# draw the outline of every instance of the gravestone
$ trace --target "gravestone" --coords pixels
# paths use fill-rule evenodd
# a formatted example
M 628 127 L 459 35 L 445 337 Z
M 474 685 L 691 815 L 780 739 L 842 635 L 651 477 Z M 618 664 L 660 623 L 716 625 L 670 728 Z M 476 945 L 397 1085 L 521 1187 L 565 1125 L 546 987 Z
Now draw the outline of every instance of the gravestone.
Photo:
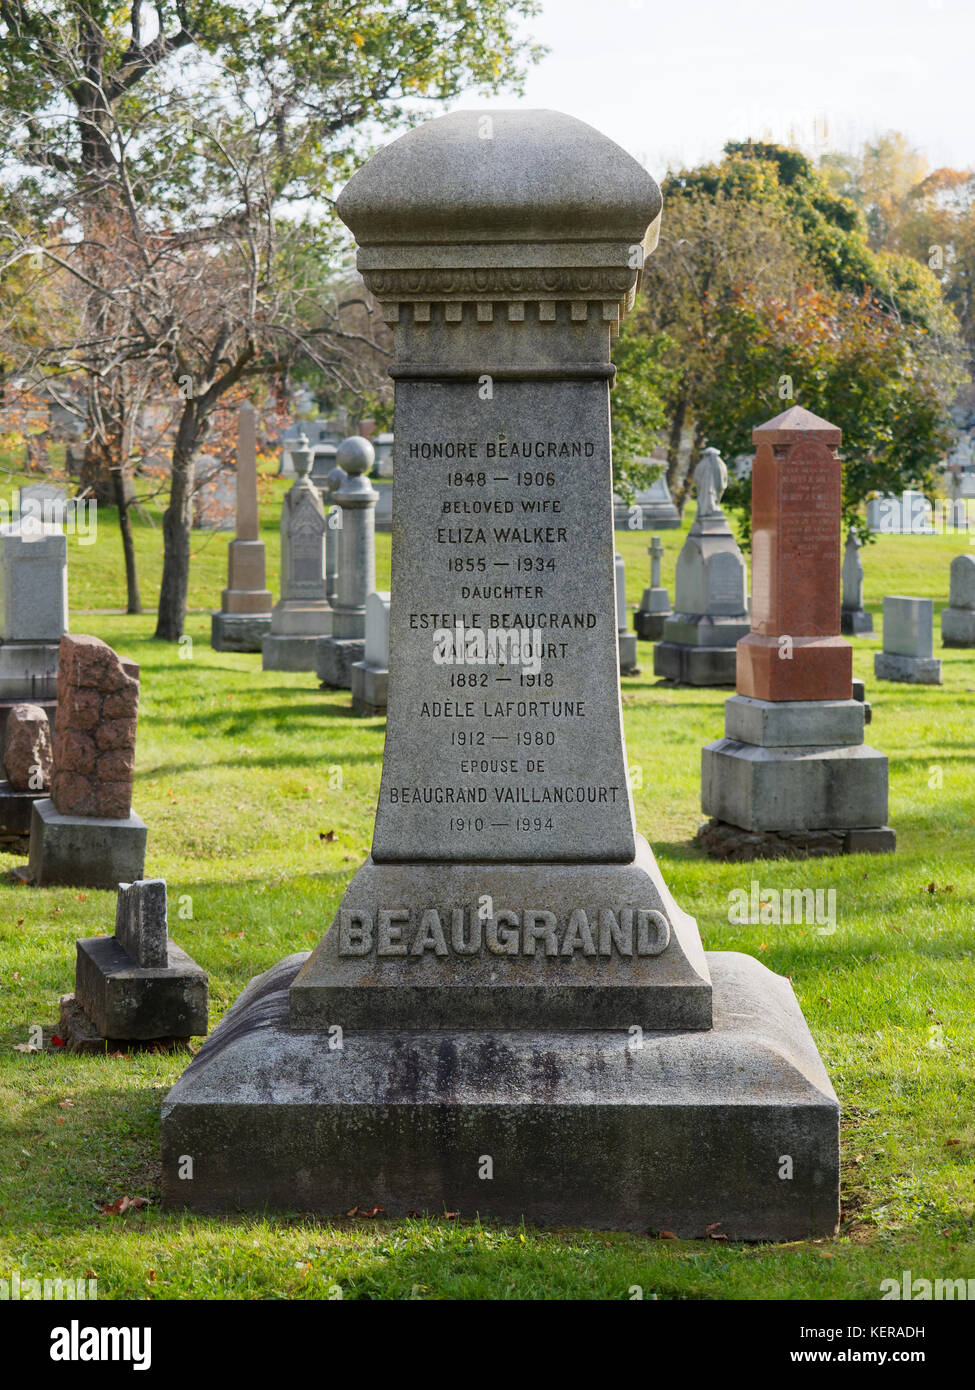
M 0 735 L 11 705 L 24 701 L 40 704 L 52 714 L 57 690 L 58 645 L 67 625 L 67 539 L 58 523 L 44 523 L 33 511 L 21 521 L 0 525 Z
M 64 525 L 68 508 L 67 490 L 56 483 L 32 483 L 20 486 L 18 496 L 18 514 L 22 530 L 29 534 L 32 527 L 41 533 L 44 528 L 53 527 L 59 528 Z
M 228 587 L 222 591 L 221 609 L 211 615 L 211 646 L 218 651 L 260 652 L 262 638 L 270 631 L 272 596 L 265 586 L 265 547 L 259 536 L 256 440 L 256 415 L 253 407 L 247 401 L 241 405 L 238 418 L 236 513 L 237 519 L 236 539 L 230 542 L 228 550 Z
M 377 478 L 387 479 L 393 477 L 393 454 L 395 438 L 393 434 L 388 432 L 383 432 L 376 436 L 373 441 L 375 450 L 375 461 L 373 476 Z
M 680 553 L 676 566 L 674 612 L 663 624 L 662 640 L 654 647 L 654 671 L 657 676 L 692 685 L 734 685 L 736 665 L 735 644 L 749 629 L 746 564 L 719 502 L 727 484 L 727 469 L 716 449 L 705 449 L 693 473 L 697 490 L 697 514 Z
M 861 543 L 855 527 L 850 526 L 843 555 L 842 574 L 841 634 L 856 635 L 873 632 L 873 616 L 863 608 L 862 596 L 863 580 L 863 568 L 860 556 Z
M 33 802 L 48 796 L 52 767 L 51 734 L 47 711 L 37 704 L 19 703 L 10 708 L 2 734 L 0 770 L 4 775 L 0 783 L 0 845 L 10 850 L 27 849 Z
M 639 674 L 637 663 L 637 641 L 635 633 L 630 633 L 627 626 L 626 612 L 625 565 L 622 556 L 616 551 L 615 556 L 615 572 L 618 644 L 618 657 L 620 674 L 631 675 Z
M 931 599 L 903 596 L 883 596 L 883 650 L 874 655 L 875 676 L 879 679 L 907 683 L 940 685 L 942 681 L 941 660 L 933 657 L 933 603 Z
M 672 611 L 668 591 L 661 586 L 661 563 L 664 552 L 663 544 L 658 536 L 653 536 L 648 552 L 651 557 L 651 584 L 649 588 L 644 589 L 640 608 L 634 615 L 634 630 L 641 639 L 656 641 L 662 636 L 665 621 L 672 616 Z
M 15 872 L 37 886 L 61 884 L 114 889 L 120 881 L 141 878 L 144 865 L 147 827 L 131 807 L 139 690 L 138 667 L 123 660 L 103 642 L 91 635 L 64 635 L 60 644 L 58 687 L 50 797 L 33 802 L 28 866 Z
M 645 489 L 636 494 L 633 503 L 629 504 L 614 496 L 614 528 L 622 530 L 680 529 L 681 521 L 680 514 L 673 500 L 664 472 Z M 637 459 L 636 463 L 649 463 L 660 460 L 666 469 L 666 454 L 661 461 L 657 453 L 650 459 Z
M 887 825 L 888 759 L 864 743 L 865 705 L 853 697 L 852 648 L 840 635 L 841 463 L 836 452 L 842 431 L 802 408 L 794 407 L 752 431 L 757 448 L 752 473 L 752 632 L 738 642 L 737 694 L 725 702 L 725 737 L 704 747 L 702 758 L 702 809 L 712 820 L 699 831 L 699 842 L 715 857 L 736 858 L 891 851 L 895 846 L 895 834 Z
M 166 882 L 160 879 L 118 883 L 114 937 L 99 936 L 77 940 L 75 992 L 60 998 L 60 1033 L 69 1052 L 102 1052 L 120 1049 L 133 1050 L 184 1045 L 194 1036 L 204 1036 L 208 1028 L 208 975 L 168 936 Z
M 388 591 L 370 593 L 366 602 L 365 644 L 363 661 L 354 663 L 351 668 L 352 706 L 362 714 L 375 715 L 383 713 L 387 709 L 389 649 L 389 615 L 390 595 Z
M 951 562 L 950 577 L 949 606 L 941 613 L 941 626 L 942 642 L 945 647 L 975 647 L 975 556 L 964 554 L 955 557 Z
M 393 521 L 392 507 L 393 499 L 393 490 L 391 486 L 383 485 L 377 488 L 377 501 L 375 511 L 375 531 L 380 532 L 391 532 Z
M 366 598 L 375 588 L 374 519 L 377 494 L 367 477 L 375 458 L 371 441 L 359 436 L 350 436 L 339 447 L 335 458 L 343 479 L 331 496 L 332 505 L 338 508 L 336 592 L 332 607 L 331 634 L 317 639 L 315 668 L 323 687 L 351 689 L 351 666 L 364 659 Z
M 326 557 L 327 520 L 319 492 L 309 477 L 311 457 L 306 441 L 297 441 L 291 451 L 296 480 L 283 500 L 281 523 L 281 596 L 272 613 L 271 632 L 262 639 L 262 663 L 264 670 L 315 671 L 317 639 L 331 631 L 332 611 L 327 598 Z
M 768 1239 L 830 1234 L 838 1220 L 838 1104 L 788 982 L 744 955 L 704 954 L 695 922 L 671 898 L 649 846 L 636 832 L 622 735 L 614 590 L 609 393 L 611 336 L 634 297 L 644 250 L 654 246 L 661 195 L 640 164 L 585 124 L 552 111 L 462 112 L 420 125 L 375 156 L 341 193 L 337 208 L 359 241 L 359 267 L 393 329 L 397 457 L 387 733 L 372 853 L 347 888 L 333 925 L 311 956 L 294 955 L 251 983 L 162 1105 L 163 1203 L 203 1211 L 280 1208 L 325 1214 L 347 1210 L 367 1194 L 394 1218 L 412 1210 L 479 1212 L 483 1219 Z M 194 1155 L 193 1182 L 179 1180 L 185 1154 Z M 781 1154 L 793 1158 L 793 1180 L 780 1180 Z

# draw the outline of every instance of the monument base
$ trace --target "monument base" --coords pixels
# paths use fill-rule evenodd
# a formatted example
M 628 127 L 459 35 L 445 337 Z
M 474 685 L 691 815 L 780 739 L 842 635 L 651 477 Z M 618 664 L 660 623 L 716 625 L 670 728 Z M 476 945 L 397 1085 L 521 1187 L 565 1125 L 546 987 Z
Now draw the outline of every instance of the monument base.
M 371 716 L 385 714 L 387 707 L 388 679 L 388 668 L 372 666 L 363 661 L 354 663 L 350 670 L 350 676 L 353 708 L 360 713 Z
M 269 633 L 261 639 L 262 666 L 263 670 L 315 671 L 318 636 L 302 636 L 278 635 Z
M 663 641 L 654 646 L 654 675 L 680 683 L 698 686 L 734 686 L 736 681 L 736 647 L 699 647 Z
M 353 664 L 364 661 L 365 649 L 365 638 L 353 639 L 328 637 L 318 639 L 315 669 L 323 686 L 330 688 L 351 689 L 351 669 Z
M 888 757 L 868 745 L 819 747 L 815 746 L 763 747 L 726 737 L 705 746 L 702 752 L 702 810 L 714 819 L 753 831 L 793 832 L 826 829 L 834 827 L 873 829 L 885 826 L 888 806 Z
M 637 639 L 635 634 L 621 631 L 618 635 L 620 675 L 635 675 L 640 674 L 638 666 L 637 651 Z
M 946 647 L 975 647 L 975 609 L 949 608 L 942 611 L 941 624 L 942 644 Z
M 211 613 L 211 647 L 218 651 L 245 652 L 261 652 L 263 639 L 270 631 L 272 613 L 229 613 L 219 610 Z
M 76 997 L 98 1033 L 105 1037 L 151 1041 L 157 1038 L 205 1036 L 208 1030 L 208 975 L 171 938 L 168 942 L 168 965 L 157 967 L 141 967 L 129 954 L 115 936 L 78 939 L 77 943 Z
M 646 609 L 639 609 L 634 614 L 633 622 L 634 630 L 639 638 L 646 641 L 658 641 L 662 636 L 665 622 L 672 617 L 672 610 L 656 612 Z
M 66 816 L 57 812 L 49 797 L 34 802 L 31 815 L 29 864 L 15 871 L 19 877 L 38 886 L 63 885 L 116 890 L 120 882 L 133 882 L 143 877 L 147 832 L 145 824 L 134 811 L 124 819 Z
M 107 1037 L 99 1032 L 73 993 L 61 997 L 58 1032 L 67 1053 L 79 1053 L 103 1054 L 121 1051 L 171 1051 L 187 1049 L 189 1045 L 189 1036 L 175 1036 L 141 1039 Z
M 9 849 L 26 849 L 29 840 L 32 808 L 35 802 L 48 797 L 48 791 L 16 791 L 8 781 L 0 780 L 0 848 L 5 847 Z
M 893 654 L 881 651 L 874 655 L 874 671 L 877 679 L 904 683 L 934 685 L 942 685 L 942 672 L 940 659 Z
M 842 635 L 858 635 L 873 633 L 874 627 L 872 615 L 868 611 L 861 609 L 842 609 L 840 628 Z
M 712 819 L 698 829 L 694 842 L 712 858 L 729 862 L 745 862 L 761 859 L 820 857 L 859 853 L 890 853 L 896 850 L 896 832 L 888 826 L 864 829 L 829 829 L 778 833 L 769 831 L 755 832 Z
M 712 953 L 707 957 L 714 983 L 714 1028 L 706 1032 L 647 1032 L 636 1042 L 631 1030 L 357 1032 L 337 1048 L 327 1033 L 288 1030 L 289 986 L 306 958 L 291 955 L 249 985 L 168 1095 L 162 1106 L 162 1193 L 165 1206 L 211 1214 L 269 1209 L 330 1217 L 378 1203 L 392 1219 L 416 1211 L 542 1226 L 574 1226 L 750 1240 L 792 1240 L 832 1235 L 839 1219 L 839 1106 L 789 982 L 743 954 Z M 183 1176 L 186 1154 L 194 1157 L 192 1180 Z M 492 1177 L 484 1178 L 483 1154 L 492 1157 Z

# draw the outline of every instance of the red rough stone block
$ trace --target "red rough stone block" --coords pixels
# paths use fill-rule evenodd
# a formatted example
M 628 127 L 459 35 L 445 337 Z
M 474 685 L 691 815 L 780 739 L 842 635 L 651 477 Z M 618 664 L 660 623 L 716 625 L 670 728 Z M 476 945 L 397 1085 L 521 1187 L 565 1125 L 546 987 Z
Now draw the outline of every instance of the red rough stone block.
M 53 763 L 50 728 L 45 710 L 36 704 L 22 703 L 13 706 L 9 711 L 6 724 L 3 754 L 3 769 L 12 788 L 18 792 L 41 791 L 49 787 Z
M 138 704 L 138 682 L 111 648 L 93 636 L 64 635 L 60 643 L 58 691 L 51 798 L 57 811 L 65 815 L 125 818 L 130 814 Z

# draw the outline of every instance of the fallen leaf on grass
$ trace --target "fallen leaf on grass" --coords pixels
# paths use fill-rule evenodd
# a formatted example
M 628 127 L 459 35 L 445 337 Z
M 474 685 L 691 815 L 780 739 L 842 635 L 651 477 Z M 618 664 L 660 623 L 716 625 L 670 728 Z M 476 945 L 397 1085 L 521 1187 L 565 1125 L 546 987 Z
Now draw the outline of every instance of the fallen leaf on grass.
M 677 1238 L 674 1232 L 666 1230 L 662 1230 L 658 1232 L 658 1239 L 667 1240 L 672 1240 Z
M 946 1147 L 951 1147 L 958 1146 L 962 1144 L 962 1140 L 957 1138 L 950 1138 L 945 1141 Z
M 52 1047 L 60 1048 L 65 1046 L 65 1040 L 56 1034 L 52 1034 L 51 1042 Z
M 336 833 L 333 829 L 328 832 L 319 832 L 319 837 L 320 841 L 331 842 L 335 841 Z
M 385 1212 L 385 1208 L 380 1205 L 375 1205 L 368 1209 L 359 1209 L 359 1215 L 364 1218 L 373 1219 L 380 1214 Z
M 421 1219 L 421 1213 L 413 1209 L 409 1209 L 406 1214 L 407 1218 L 417 1219 Z
M 96 1203 L 96 1208 L 101 1214 L 112 1215 L 122 1215 L 131 1209 L 138 1210 L 149 1206 L 149 1199 L 142 1197 L 135 1197 L 123 1196 L 114 1203 Z
M 30 1043 L 19 1043 L 13 1045 L 13 1050 L 25 1053 L 37 1053 L 41 1051 L 41 1049 Z
M 706 1228 L 706 1233 L 710 1239 L 717 1240 L 728 1240 L 728 1236 L 725 1234 L 718 1233 L 718 1227 L 723 1223 L 719 1221 L 709 1224 Z
M 359 1206 L 356 1205 L 346 1213 L 347 1217 L 354 1217 L 358 1215 L 360 1210 Z
M 444 1211 L 443 1216 L 445 1220 L 454 1220 L 458 1219 L 460 1215 L 460 1211 Z

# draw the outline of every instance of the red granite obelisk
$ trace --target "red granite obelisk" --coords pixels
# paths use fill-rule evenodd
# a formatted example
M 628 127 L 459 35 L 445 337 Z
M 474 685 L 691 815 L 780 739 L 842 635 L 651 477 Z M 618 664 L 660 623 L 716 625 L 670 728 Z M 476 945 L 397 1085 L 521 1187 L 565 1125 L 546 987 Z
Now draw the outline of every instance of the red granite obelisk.
M 842 465 L 836 451 L 842 437 L 840 429 L 796 405 L 752 431 L 757 449 L 752 470 L 752 575 L 751 632 L 737 643 L 737 694 L 767 701 L 847 700 L 852 697 L 852 646 L 840 635 L 841 511 Z

